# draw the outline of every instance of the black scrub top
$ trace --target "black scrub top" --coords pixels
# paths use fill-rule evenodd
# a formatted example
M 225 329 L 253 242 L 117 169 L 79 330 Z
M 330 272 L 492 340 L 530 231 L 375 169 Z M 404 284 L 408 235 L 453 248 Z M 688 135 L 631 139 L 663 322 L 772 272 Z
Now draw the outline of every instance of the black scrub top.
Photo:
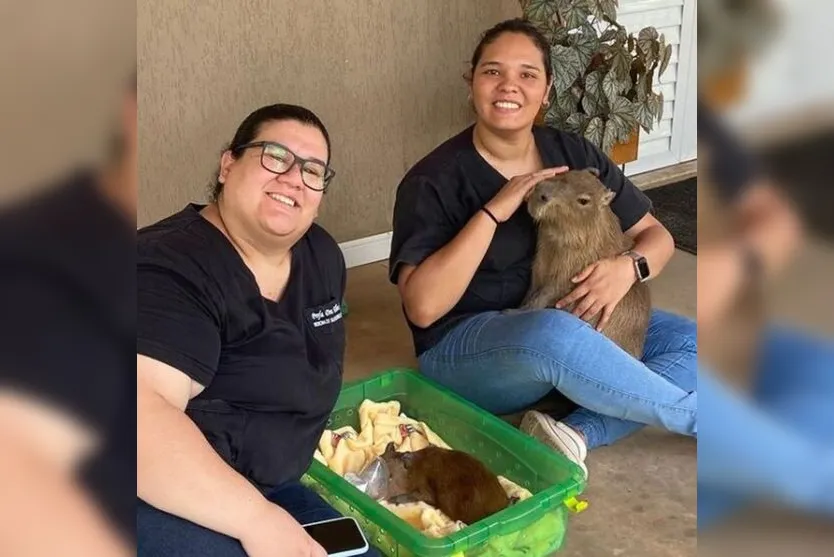
M 393 219 L 393 231 L 389 265 L 391 282 L 396 284 L 402 264 L 417 265 L 452 240 L 475 214 L 506 184 L 507 180 L 478 153 L 473 142 L 473 125 L 438 147 L 412 167 L 398 186 Z M 523 205 L 510 219 L 498 226 L 488 251 L 459 302 L 445 315 L 425 330 L 409 322 L 417 356 L 439 342 L 446 333 L 463 319 L 481 312 L 519 307 L 529 287 L 536 244 L 535 224 Z M 594 145 L 580 136 L 543 126 L 534 126 L 535 141 L 545 167 L 567 166 L 573 169 L 598 168 L 602 182 L 615 193 L 611 206 L 625 231 L 636 223 L 651 209 L 650 200 L 626 178 L 617 166 Z
M 341 309 L 346 281 L 345 261 L 337 242 L 316 224 L 293 246 L 290 278 L 281 299 L 277 303 L 262 297 L 254 277 L 226 236 L 197 212 L 203 207 L 192 204 L 181 211 L 138 232 L 138 313 L 137 352 L 174 367 L 207 388 L 190 402 L 185 411 L 224 460 L 263 492 L 282 484 L 299 479 L 307 469 L 340 390 L 345 346 L 345 332 Z
M 698 143 L 707 147 L 709 152 L 707 172 L 724 202 L 733 203 L 739 200 L 757 180 L 763 177 L 766 171 L 761 160 L 736 137 L 716 113 L 705 104 L 698 103 Z
M 136 432 L 135 333 L 136 312 L 135 289 L 135 226 L 100 193 L 97 173 L 84 167 L 68 174 L 26 201 L 0 209 L 0 389 L 9 387 L 39 399 L 90 428 L 102 445 L 80 467 L 81 484 L 125 536 L 135 541 Z

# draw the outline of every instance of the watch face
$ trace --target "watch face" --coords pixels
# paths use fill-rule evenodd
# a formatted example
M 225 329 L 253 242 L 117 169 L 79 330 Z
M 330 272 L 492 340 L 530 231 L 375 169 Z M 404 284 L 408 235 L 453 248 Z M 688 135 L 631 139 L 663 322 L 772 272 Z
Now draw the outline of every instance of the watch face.
M 641 280 L 645 279 L 650 275 L 647 260 L 643 257 L 642 257 L 636 261 L 636 264 L 639 276 Z

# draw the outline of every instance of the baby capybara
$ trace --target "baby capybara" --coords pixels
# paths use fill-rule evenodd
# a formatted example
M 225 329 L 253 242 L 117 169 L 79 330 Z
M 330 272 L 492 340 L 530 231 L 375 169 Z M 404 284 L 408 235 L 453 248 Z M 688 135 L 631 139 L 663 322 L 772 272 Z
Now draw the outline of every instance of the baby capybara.
M 432 446 L 414 452 L 397 452 L 393 443 L 389 443 L 382 457 L 388 468 L 389 474 L 387 500 L 395 504 L 418 501 L 422 501 L 440 510 L 451 519 L 470 525 L 507 507 L 510 501 L 497 476 L 477 459 L 465 452 Z

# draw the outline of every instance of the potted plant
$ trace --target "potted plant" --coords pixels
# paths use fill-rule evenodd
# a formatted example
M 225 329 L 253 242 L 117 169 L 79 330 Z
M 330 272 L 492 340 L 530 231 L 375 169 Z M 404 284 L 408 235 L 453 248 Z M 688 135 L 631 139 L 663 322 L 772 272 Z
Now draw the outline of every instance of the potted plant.
M 655 80 L 665 73 L 673 50 L 654 27 L 645 27 L 635 36 L 616 21 L 617 0 L 519 0 L 525 18 L 542 31 L 550 43 L 554 80 L 548 105 L 539 119 L 546 125 L 581 134 L 620 164 L 636 159 L 639 129 L 650 132 L 663 116 L 663 94 L 654 90 Z
M 772 0 L 759 0 L 751 2 L 722 2 L 714 0 L 702 0 L 698 13 L 698 80 L 699 99 L 708 105 L 719 108 L 734 104 L 744 96 L 748 83 L 748 61 L 760 55 L 774 39 L 779 30 L 782 10 L 777 8 Z

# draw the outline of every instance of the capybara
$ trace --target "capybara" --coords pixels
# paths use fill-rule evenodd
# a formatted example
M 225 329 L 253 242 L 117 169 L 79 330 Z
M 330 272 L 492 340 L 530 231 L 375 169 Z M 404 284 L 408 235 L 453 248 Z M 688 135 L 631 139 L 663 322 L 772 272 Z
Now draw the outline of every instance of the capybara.
M 388 468 L 389 473 L 387 501 L 395 503 L 422 501 L 440 510 L 451 519 L 469 525 L 500 511 L 507 507 L 510 501 L 497 476 L 476 458 L 465 452 L 432 446 L 414 452 L 397 452 L 394 443 L 389 443 L 382 457 Z
M 554 308 L 556 303 L 579 285 L 570 280 L 594 262 L 622 254 L 633 247 L 633 241 L 623 233 L 619 221 L 609 205 L 615 194 L 600 182 L 597 169 L 590 168 L 582 170 L 572 170 L 539 183 L 528 196 L 527 209 L 538 226 L 537 243 L 530 288 L 521 309 Z M 651 309 L 650 295 L 647 284 L 636 281 L 616 307 L 601 332 L 638 360 L 642 357 Z M 595 327 L 602 316 L 602 311 L 588 321 Z M 563 309 L 570 312 L 575 305 Z

